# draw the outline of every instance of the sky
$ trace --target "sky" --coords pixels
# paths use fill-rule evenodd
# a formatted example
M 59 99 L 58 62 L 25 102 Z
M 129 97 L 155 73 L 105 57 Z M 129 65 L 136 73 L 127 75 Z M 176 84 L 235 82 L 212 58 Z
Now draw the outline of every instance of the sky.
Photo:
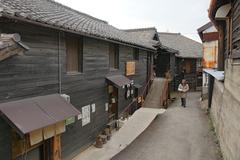
M 210 0 L 149 0 L 54 0 L 56 1 L 84 13 L 88 14 L 92 16 L 106 21 L 110 24 L 117 28 L 122 29 L 142 28 L 147 27 L 156 27 L 159 32 L 171 32 L 180 33 L 188 37 L 200 42 L 200 39 L 197 33 L 197 29 L 208 22 L 209 22 L 207 9 L 209 8 Z

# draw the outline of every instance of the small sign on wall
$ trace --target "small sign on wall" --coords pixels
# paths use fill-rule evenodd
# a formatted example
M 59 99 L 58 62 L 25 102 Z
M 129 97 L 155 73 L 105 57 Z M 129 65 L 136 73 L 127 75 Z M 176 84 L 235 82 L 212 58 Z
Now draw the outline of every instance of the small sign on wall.
M 126 62 L 126 69 L 125 67 L 126 72 L 126 76 L 135 75 L 135 63 L 136 65 L 135 61 L 130 61 Z
M 91 104 L 92 109 L 92 113 L 94 113 L 96 110 L 96 105 L 95 104 Z
M 108 103 L 105 103 L 105 111 L 108 111 L 109 105 Z
M 77 116 L 78 120 L 82 119 L 82 114 L 81 113 Z
M 82 107 L 82 126 L 84 126 L 88 124 L 89 122 L 90 124 L 90 112 L 91 108 L 90 110 L 91 106 L 89 105 Z
M 75 121 L 75 117 L 71 117 L 67 119 L 66 118 L 65 124 L 66 122 L 66 126 L 74 123 Z

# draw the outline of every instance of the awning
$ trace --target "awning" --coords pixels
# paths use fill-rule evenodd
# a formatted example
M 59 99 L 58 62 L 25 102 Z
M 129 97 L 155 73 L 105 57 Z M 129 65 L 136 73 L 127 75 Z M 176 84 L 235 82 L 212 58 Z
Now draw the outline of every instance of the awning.
M 139 89 L 143 87 L 143 86 L 137 83 L 136 84 L 135 82 L 134 87 Z
M 37 97 L 31 98 L 5 103 L 0 104 L 0 112 L 7 121 L 13 127 L 15 127 L 19 133 L 25 135 L 23 134 L 29 133 L 33 131 L 50 125 L 55 124 L 68 118 L 79 115 L 80 113 L 77 109 L 58 94 L 54 94 L 52 95 L 41 96 Z
M 212 69 L 203 69 L 204 72 L 209 74 L 213 76 L 213 77 L 219 81 L 223 81 L 224 79 L 224 71 L 219 71 Z
M 106 77 L 106 79 L 118 87 L 124 87 L 126 85 L 130 84 L 132 81 L 125 76 L 121 75 L 112 75 L 114 76 L 110 76 Z

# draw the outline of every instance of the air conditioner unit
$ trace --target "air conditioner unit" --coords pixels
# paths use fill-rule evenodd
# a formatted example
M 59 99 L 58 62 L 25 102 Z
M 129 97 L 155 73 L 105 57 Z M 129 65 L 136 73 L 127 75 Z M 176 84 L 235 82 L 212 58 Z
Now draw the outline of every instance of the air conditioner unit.
M 70 103 L 70 96 L 66 94 L 61 94 L 62 97 L 69 103 Z

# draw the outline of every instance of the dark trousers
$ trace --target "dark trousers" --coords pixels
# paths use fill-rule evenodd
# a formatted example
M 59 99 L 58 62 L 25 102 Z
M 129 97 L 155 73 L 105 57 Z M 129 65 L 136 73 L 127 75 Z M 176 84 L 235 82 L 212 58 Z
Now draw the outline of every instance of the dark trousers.
M 186 98 L 181 98 L 181 106 L 186 107 Z

